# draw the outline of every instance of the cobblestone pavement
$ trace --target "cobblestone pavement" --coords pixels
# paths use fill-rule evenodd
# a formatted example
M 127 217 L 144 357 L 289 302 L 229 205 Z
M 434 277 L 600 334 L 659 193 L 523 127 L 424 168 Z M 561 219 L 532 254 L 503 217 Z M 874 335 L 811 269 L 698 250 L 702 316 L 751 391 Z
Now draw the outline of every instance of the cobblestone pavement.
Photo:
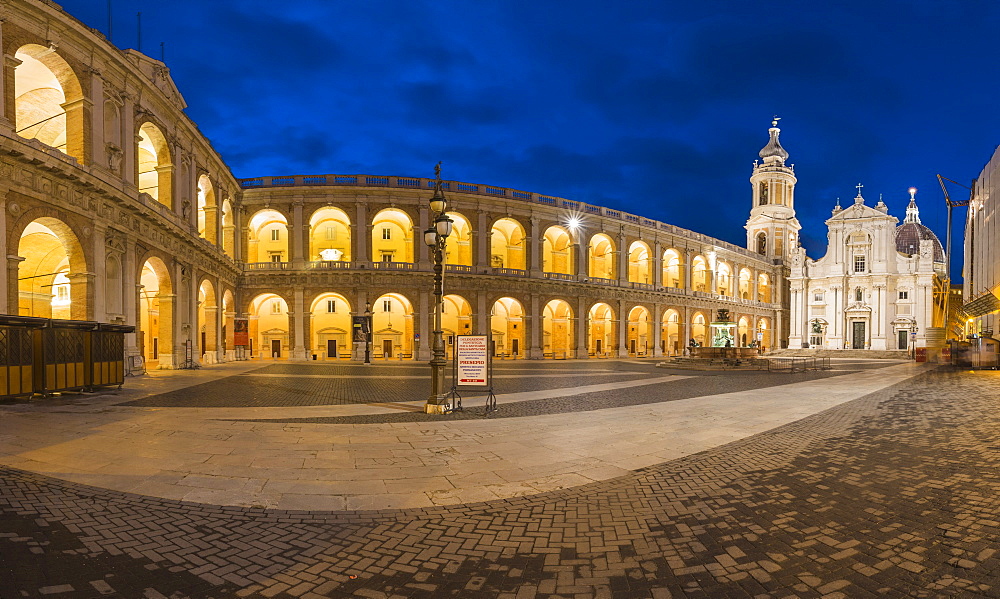
M 487 597 L 492 598 L 579 597 L 995 597 L 1000 596 L 1000 417 L 998 413 L 1000 373 L 938 369 L 768 432 L 601 482 L 531 496 L 443 508 L 363 512 L 300 512 L 201 505 L 106 491 L 7 468 L 0 471 L 0 597 L 217 597 L 413 597 Z

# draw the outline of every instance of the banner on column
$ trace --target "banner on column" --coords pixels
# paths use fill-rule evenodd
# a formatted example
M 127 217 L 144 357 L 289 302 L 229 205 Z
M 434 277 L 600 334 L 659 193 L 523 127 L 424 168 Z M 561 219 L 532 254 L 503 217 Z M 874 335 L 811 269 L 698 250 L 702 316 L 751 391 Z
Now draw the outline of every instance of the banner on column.
M 234 346 L 241 346 L 245 347 L 249 345 L 249 319 L 245 318 L 234 318 Z
M 487 335 L 457 335 L 455 343 L 455 385 L 459 387 L 489 387 L 491 382 L 491 362 L 489 352 L 489 339 Z
M 371 339 L 371 317 L 367 316 L 353 316 L 352 320 L 353 328 L 353 342 L 368 343 Z

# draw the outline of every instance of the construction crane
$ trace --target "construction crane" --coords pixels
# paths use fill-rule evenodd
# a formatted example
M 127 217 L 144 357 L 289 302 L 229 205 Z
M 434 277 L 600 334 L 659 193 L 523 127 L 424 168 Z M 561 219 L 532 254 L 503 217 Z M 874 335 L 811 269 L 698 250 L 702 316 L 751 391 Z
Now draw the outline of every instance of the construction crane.
M 971 185 L 967 186 L 937 173 L 938 180 L 947 206 L 946 256 L 946 271 L 944 285 L 944 293 L 945 301 L 943 306 L 946 330 L 950 325 L 948 321 L 950 312 L 951 267 L 952 253 L 952 227 L 953 217 L 952 213 L 954 207 L 968 207 L 972 200 L 976 179 L 973 179 Z M 969 190 L 969 198 L 964 200 L 952 200 L 945 184 L 946 180 Z

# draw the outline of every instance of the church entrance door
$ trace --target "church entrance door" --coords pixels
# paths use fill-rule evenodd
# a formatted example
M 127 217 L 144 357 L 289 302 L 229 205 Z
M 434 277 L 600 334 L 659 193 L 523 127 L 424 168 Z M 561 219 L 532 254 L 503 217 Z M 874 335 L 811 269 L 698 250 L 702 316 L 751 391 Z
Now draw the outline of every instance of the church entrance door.
M 908 347 L 908 331 L 904 330 L 898 330 L 898 349 L 902 350 L 906 350 Z
M 852 340 L 851 345 L 852 349 L 864 349 L 866 344 L 865 326 L 865 322 L 861 321 L 854 321 L 852 324 Z

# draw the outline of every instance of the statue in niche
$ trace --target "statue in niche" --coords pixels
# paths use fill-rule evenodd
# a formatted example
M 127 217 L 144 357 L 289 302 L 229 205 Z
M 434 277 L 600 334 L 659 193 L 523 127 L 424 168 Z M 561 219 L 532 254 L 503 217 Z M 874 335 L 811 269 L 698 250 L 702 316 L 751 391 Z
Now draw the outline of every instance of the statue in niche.
M 764 233 L 759 233 L 757 237 L 757 252 L 762 255 L 766 254 L 767 247 L 766 234 Z
M 113 173 L 120 174 L 121 164 L 122 164 L 123 152 L 116 144 L 108 142 L 106 146 L 107 157 L 109 168 Z
M 760 188 L 759 201 L 759 205 L 764 205 L 768 204 L 769 187 L 767 182 L 762 182 Z

